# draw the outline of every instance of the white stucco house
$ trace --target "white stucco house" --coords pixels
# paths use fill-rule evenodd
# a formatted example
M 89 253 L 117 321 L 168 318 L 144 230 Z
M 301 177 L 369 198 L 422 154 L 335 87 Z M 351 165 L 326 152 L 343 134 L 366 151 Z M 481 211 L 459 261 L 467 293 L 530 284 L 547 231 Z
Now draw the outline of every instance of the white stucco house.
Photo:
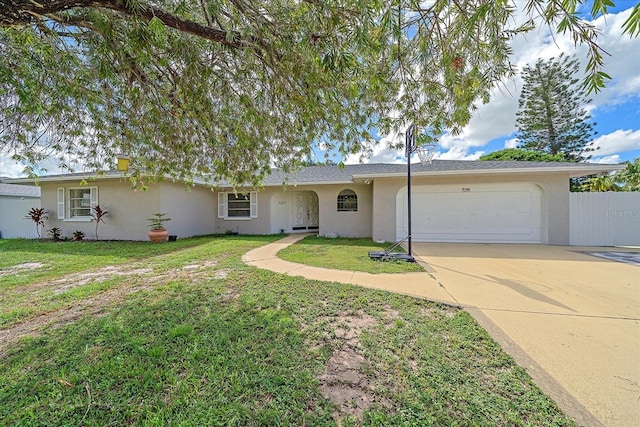
M 200 182 L 189 188 L 185 184 L 167 181 L 151 185 L 148 191 L 133 191 L 127 178 L 118 171 L 99 177 L 84 186 L 79 184 L 90 175 L 74 174 L 39 177 L 42 204 L 50 213 L 46 228 L 59 227 L 66 236 L 80 229 L 90 238 L 93 234 L 89 208 L 97 204 L 110 213 L 100 228 L 101 239 L 147 240 L 147 220 L 154 212 L 163 212 L 173 219 L 166 224 L 170 233 L 179 237 L 230 232 L 242 234 L 270 234 L 315 231 L 321 235 L 334 234 L 347 237 L 364 237 L 391 242 L 403 239 L 407 234 L 407 166 L 402 164 L 361 164 L 343 166 L 309 166 L 289 175 L 275 168 L 260 188 L 232 188 L 222 182 L 213 188 Z M 570 205 L 569 178 L 622 169 L 624 165 L 608 165 L 583 163 L 434 160 L 430 165 L 412 164 L 412 228 L 414 241 L 534 243 L 570 245 Z M 33 183 L 26 179 L 13 179 L 13 183 Z
M 25 218 L 30 208 L 40 208 L 40 188 L 32 185 L 21 185 L 0 183 L 0 238 L 36 238 L 37 236 L 35 225 L 31 220 Z

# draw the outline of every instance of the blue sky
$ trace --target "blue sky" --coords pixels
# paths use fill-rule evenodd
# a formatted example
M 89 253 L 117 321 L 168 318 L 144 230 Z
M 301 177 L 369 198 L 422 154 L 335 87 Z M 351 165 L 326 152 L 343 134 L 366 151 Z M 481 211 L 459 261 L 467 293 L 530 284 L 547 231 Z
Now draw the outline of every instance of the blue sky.
M 591 95 L 592 101 L 587 107 L 597 132 L 593 144 L 600 147 L 589 161 L 603 163 L 616 163 L 640 157 L 640 38 L 631 38 L 627 35 L 622 35 L 622 24 L 629 16 L 635 1 L 618 1 L 608 16 L 595 19 L 593 23 L 600 30 L 599 45 L 612 56 L 605 56 L 605 71 L 613 78 L 600 93 Z M 522 83 L 518 76 L 494 90 L 490 103 L 480 106 L 468 126 L 458 136 L 446 135 L 441 138 L 435 158 L 474 160 L 484 154 L 517 145 L 515 120 Z M 585 47 L 576 47 L 567 36 L 552 34 L 545 26 L 517 39 L 512 42 L 513 54 L 511 59 L 519 71 L 528 64 L 533 64 L 539 58 L 547 59 L 559 56 L 561 52 L 567 55 L 575 54 L 583 61 L 585 57 Z M 406 161 L 403 152 L 387 149 L 384 137 L 381 142 L 372 147 L 372 155 L 364 162 L 402 163 Z M 357 163 L 362 160 L 358 154 L 348 157 L 345 163 Z M 518 6 L 525 1 L 514 1 Z M 582 7 L 588 11 L 590 4 Z

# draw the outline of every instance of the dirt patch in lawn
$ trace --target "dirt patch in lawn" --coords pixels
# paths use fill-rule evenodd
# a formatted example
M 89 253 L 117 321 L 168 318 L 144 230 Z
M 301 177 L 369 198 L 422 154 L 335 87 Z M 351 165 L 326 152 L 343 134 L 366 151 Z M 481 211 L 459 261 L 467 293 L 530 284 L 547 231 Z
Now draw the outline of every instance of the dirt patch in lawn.
M 204 278 L 223 279 L 227 277 L 229 271 L 225 269 L 211 271 L 218 263 L 214 261 L 206 261 L 198 264 L 190 264 L 169 271 L 164 274 L 154 274 L 153 268 L 137 263 L 119 266 L 107 266 L 96 270 L 68 275 L 62 278 L 14 288 L 10 292 L 17 292 L 34 294 L 44 290 L 58 294 L 93 283 L 97 283 L 121 277 L 138 278 L 142 280 L 125 280 L 111 288 L 89 298 L 73 302 L 72 306 L 56 310 L 27 319 L 8 328 L 0 330 L 0 357 L 4 357 L 9 349 L 21 338 L 27 336 L 38 336 L 47 327 L 57 327 L 65 325 L 85 316 L 95 316 L 104 311 L 107 306 L 123 302 L 129 294 L 145 290 L 149 290 L 177 279 L 195 280 Z M 43 265 L 31 265 L 23 264 L 12 267 L 13 272 L 20 271 L 29 268 L 39 268 Z
M 199 263 L 191 264 L 186 265 L 182 267 L 182 270 L 187 271 L 202 270 L 200 269 L 215 267 L 217 264 L 217 262 L 208 260 L 200 264 Z
M 364 373 L 368 364 L 363 355 L 360 340 L 360 335 L 363 330 L 375 327 L 378 323 L 377 319 L 365 313 L 361 312 L 356 315 L 341 313 L 333 318 L 326 318 L 321 320 L 327 321 L 332 332 L 328 334 L 336 349 L 329 359 L 324 371 L 319 377 L 321 391 L 324 397 L 336 405 L 336 410 L 333 414 L 334 420 L 339 421 L 348 416 L 362 417 L 364 411 L 376 405 L 390 407 L 390 402 L 375 393 L 374 383 L 375 379 Z
M 97 283 L 106 281 L 116 277 L 145 275 L 153 272 L 152 268 L 134 267 L 130 266 L 124 267 L 107 266 L 93 272 L 75 274 L 58 280 L 48 282 L 46 285 L 52 287 L 54 291 L 54 293 L 59 294 L 74 288 L 91 283 Z
M 147 275 L 153 272 L 153 269 L 146 267 L 141 264 L 130 264 L 122 266 L 106 266 L 96 270 L 70 274 L 58 279 L 49 280 L 37 283 L 16 287 L 5 291 L 15 293 L 34 293 L 46 290 L 50 290 L 55 294 L 59 294 L 72 289 L 92 283 L 98 283 L 107 281 L 117 277 Z M 38 268 L 43 265 L 39 263 L 30 263 L 33 264 L 40 264 Z M 13 269 L 21 266 L 19 265 L 11 268 Z
M 26 270 L 33 270 L 38 269 L 44 267 L 44 263 L 35 262 L 33 263 L 25 263 L 16 265 L 6 268 L 0 270 L 0 277 L 6 275 L 19 273 Z

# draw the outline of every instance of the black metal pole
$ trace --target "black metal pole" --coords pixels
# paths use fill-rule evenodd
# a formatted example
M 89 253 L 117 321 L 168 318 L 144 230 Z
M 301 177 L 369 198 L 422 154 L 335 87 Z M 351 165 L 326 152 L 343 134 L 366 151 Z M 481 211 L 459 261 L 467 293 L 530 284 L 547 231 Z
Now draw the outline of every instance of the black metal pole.
M 411 216 L 411 162 L 410 164 L 411 158 L 411 150 L 407 150 L 407 198 L 408 220 L 408 255 L 412 256 L 412 239 Z

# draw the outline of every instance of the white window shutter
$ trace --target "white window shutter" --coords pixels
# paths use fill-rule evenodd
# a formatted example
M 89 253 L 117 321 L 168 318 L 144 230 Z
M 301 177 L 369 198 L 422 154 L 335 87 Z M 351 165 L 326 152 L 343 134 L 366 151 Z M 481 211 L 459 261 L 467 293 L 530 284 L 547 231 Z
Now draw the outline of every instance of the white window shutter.
M 224 218 L 225 216 L 225 207 L 226 193 L 222 192 L 218 192 L 218 218 Z
M 65 217 L 65 189 L 63 188 L 58 188 L 57 191 L 57 218 L 62 221 Z
M 258 199 L 257 192 L 251 192 L 250 195 L 250 214 L 251 218 L 257 218 L 258 216 Z
M 90 187 L 90 202 L 91 212 L 93 212 L 93 208 L 98 205 L 98 187 Z

